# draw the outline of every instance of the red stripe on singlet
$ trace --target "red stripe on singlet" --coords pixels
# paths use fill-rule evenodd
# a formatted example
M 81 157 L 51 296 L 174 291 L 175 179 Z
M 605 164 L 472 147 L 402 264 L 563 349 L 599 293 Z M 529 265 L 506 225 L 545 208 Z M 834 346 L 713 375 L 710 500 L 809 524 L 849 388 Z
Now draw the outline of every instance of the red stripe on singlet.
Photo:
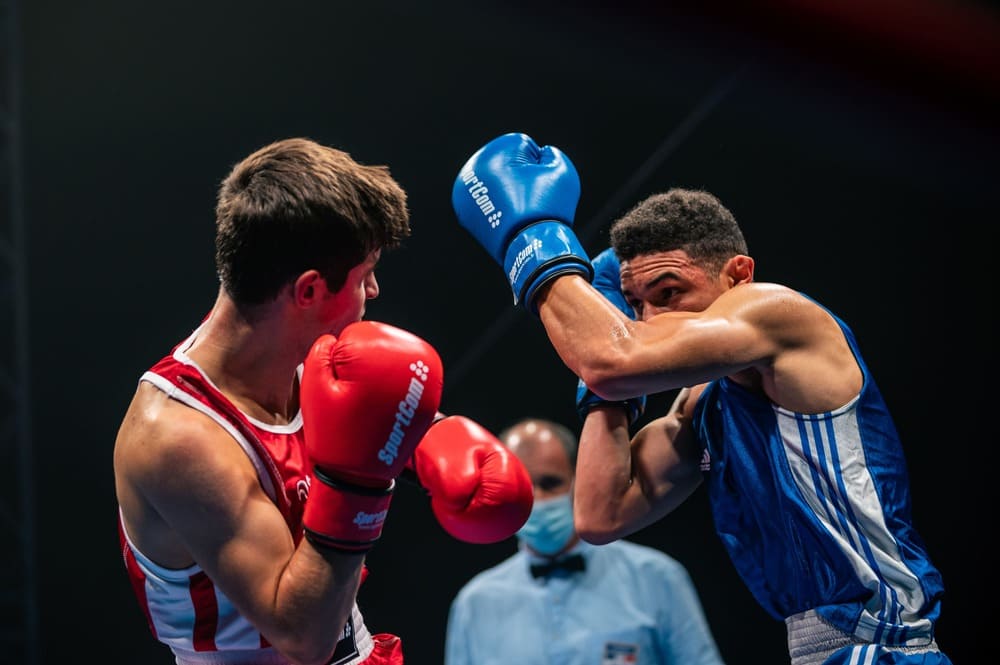
M 216 651 L 215 637 L 218 625 L 218 606 L 213 583 L 203 571 L 190 576 L 189 583 L 190 594 L 195 612 L 195 618 L 192 633 L 193 646 L 195 651 Z
M 145 585 L 146 578 L 144 573 L 138 564 L 131 549 L 128 545 L 121 522 L 119 517 L 118 528 L 124 562 L 129 574 L 128 576 L 135 594 L 146 619 L 148 625 L 154 637 L 158 637 L 148 604 Z

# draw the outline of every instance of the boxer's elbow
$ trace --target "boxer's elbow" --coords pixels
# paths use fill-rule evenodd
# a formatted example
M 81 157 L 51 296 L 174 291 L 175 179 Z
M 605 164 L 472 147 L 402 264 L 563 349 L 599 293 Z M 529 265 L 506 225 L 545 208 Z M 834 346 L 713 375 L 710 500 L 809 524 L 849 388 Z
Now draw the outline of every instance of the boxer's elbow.
M 625 358 L 616 354 L 603 354 L 582 362 L 577 371 L 579 377 L 594 394 L 603 399 L 611 401 L 620 401 L 636 396 L 629 385 L 634 382 L 633 377 Z
M 595 545 L 604 545 L 618 539 L 612 533 L 601 529 L 595 529 L 588 526 L 578 528 L 578 533 L 581 539 L 590 544 Z
M 305 631 L 288 630 L 279 635 L 273 635 L 269 640 L 272 646 L 276 649 L 288 660 L 296 665 L 323 665 L 329 662 L 336 648 L 341 631 Z
M 582 540 L 594 545 L 604 545 L 620 538 L 618 531 L 606 517 L 584 508 L 575 507 L 574 514 L 574 522 L 577 533 Z

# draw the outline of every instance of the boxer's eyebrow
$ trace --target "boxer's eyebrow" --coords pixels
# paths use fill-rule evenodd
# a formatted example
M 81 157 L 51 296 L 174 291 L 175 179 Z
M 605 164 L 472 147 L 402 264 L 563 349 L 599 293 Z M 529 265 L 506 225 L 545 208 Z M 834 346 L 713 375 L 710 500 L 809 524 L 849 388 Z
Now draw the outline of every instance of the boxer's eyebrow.
M 670 270 L 663 271 L 648 281 L 640 285 L 640 290 L 645 291 L 651 290 L 657 286 L 662 282 L 668 280 L 682 280 L 680 274 Z M 630 296 L 634 298 L 638 296 L 628 288 L 622 288 L 622 294 L 627 298 Z

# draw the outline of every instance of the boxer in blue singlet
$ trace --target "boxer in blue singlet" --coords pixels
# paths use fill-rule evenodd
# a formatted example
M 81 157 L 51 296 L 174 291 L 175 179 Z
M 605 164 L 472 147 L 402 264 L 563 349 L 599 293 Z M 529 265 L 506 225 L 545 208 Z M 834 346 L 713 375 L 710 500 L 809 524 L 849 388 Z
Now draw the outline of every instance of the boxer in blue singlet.
M 791 665 L 951 664 L 933 638 L 943 592 L 942 580 L 913 524 L 906 464 L 896 427 L 848 326 L 814 299 L 784 285 L 754 282 L 754 262 L 733 214 L 708 192 L 676 188 L 648 197 L 610 226 L 611 247 L 589 262 L 571 228 L 581 186 L 574 165 L 557 147 L 541 147 L 524 134 L 507 134 L 487 143 L 461 168 L 451 193 L 458 220 L 504 267 L 517 301 L 539 317 L 558 355 L 579 378 L 577 405 L 584 418 L 576 472 L 574 520 L 582 539 L 603 544 L 638 531 L 668 514 L 705 481 L 717 531 L 744 582 L 769 614 L 787 624 Z M 680 389 L 670 412 L 631 432 L 648 394 Z

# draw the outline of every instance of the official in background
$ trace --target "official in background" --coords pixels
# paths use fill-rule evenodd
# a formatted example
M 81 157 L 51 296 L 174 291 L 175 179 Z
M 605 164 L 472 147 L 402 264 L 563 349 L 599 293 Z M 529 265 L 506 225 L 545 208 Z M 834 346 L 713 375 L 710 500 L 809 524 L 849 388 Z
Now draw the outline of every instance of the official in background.
M 566 426 L 540 419 L 523 419 L 499 433 L 500 440 L 521 460 L 532 478 L 535 500 L 529 519 L 517 533 L 518 551 L 503 562 L 476 575 L 459 591 L 450 608 L 446 636 L 445 665 L 537 664 L 542 665 L 611 665 L 621 663 L 633 665 L 718 665 L 723 662 L 705 619 L 698 595 L 684 566 L 660 551 L 623 540 L 596 547 L 581 540 L 574 529 L 572 499 L 577 439 Z

